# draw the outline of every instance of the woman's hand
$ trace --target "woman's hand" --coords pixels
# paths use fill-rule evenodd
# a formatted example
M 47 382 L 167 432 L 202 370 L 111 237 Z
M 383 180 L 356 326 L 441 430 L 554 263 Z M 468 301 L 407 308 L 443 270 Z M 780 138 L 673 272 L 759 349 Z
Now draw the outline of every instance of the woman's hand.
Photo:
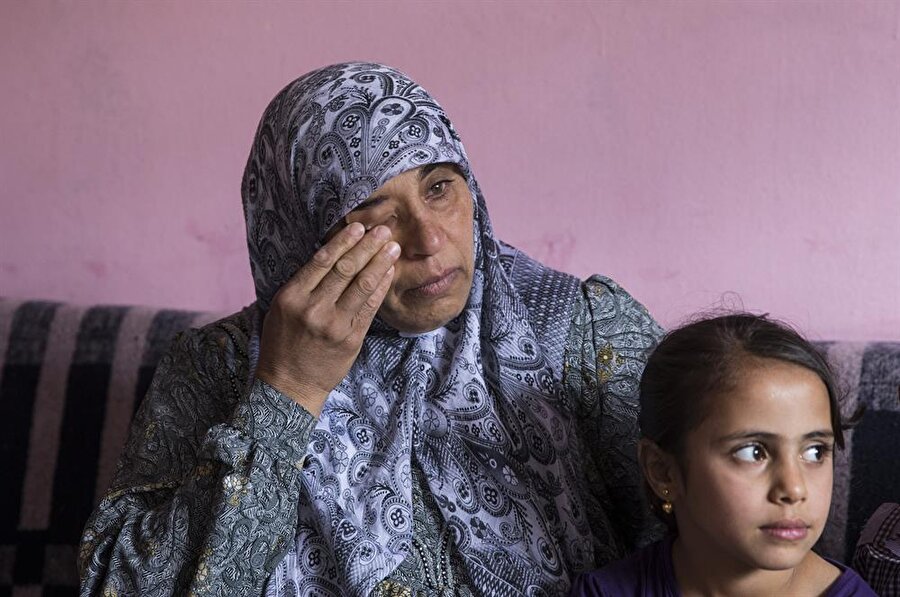
M 386 226 L 378 226 L 367 233 L 360 223 L 352 223 L 341 230 L 322 247 L 277 293 L 265 318 L 260 345 L 260 353 L 256 376 L 294 400 L 317 418 L 329 393 L 346 375 L 359 353 L 366 334 L 390 286 L 394 272 L 394 265 L 400 254 L 400 245 L 390 240 L 392 234 Z

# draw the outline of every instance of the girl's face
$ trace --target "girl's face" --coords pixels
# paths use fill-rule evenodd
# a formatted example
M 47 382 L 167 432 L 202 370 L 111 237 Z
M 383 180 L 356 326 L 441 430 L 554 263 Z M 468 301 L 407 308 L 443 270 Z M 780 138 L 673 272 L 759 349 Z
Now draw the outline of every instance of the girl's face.
M 752 359 L 743 368 L 734 391 L 710 399 L 708 417 L 687 436 L 682 467 L 676 467 L 674 492 L 670 495 L 683 547 L 721 571 L 782 570 L 794 568 L 802 561 L 821 534 L 828 515 L 832 490 L 834 441 L 827 388 L 815 373 L 796 365 L 769 359 Z

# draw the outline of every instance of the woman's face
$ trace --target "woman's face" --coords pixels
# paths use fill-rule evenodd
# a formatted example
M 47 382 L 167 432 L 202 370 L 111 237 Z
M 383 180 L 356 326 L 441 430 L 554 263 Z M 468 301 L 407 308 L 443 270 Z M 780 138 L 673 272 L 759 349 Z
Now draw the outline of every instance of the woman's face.
M 399 331 L 410 333 L 422 333 L 442 326 L 458 315 L 465 307 L 472 284 L 474 267 L 473 222 L 473 199 L 465 180 L 452 165 L 432 164 L 404 172 L 389 180 L 375 191 L 365 202 L 348 214 L 346 222 L 362 222 L 367 229 L 383 224 L 391 230 L 392 238 L 401 246 L 401 254 L 396 264 L 392 285 L 379 311 L 382 320 Z
M 833 471 L 832 453 L 834 442 L 827 389 L 816 374 L 800 366 L 769 359 L 756 359 L 743 368 L 734 391 L 709 400 L 710 414 L 686 439 L 685 452 L 672 501 L 679 531 L 679 541 L 686 552 L 696 553 L 717 570 L 740 573 L 753 569 L 784 570 L 797 566 L 807 554 L 822 532 L 830 507 Z

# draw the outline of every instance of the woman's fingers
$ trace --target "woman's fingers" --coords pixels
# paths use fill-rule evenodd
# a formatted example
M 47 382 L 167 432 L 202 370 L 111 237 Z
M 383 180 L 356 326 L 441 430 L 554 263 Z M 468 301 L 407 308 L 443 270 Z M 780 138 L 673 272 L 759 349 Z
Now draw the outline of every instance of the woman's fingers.
M 353 246 L 348 249 L 336 260 L 331 268 L 321 279 L 311 294 L 314 299 L 336 304 L 348 288 L 359 283 L 359 275 L 374 261 L 375 270 L 369 269 L 363 279 L 369 290 L 368 295 L 372 292 L 395 258 L 390 258 L 381 253 L 390 240 L 390 230 L 384 226 L 378 226 L 366 234 Z
M 390 230 L 382 225 L 367 234 L 361 224 L 349 224 L 326 243 L 275 296 L 264 321 L 256 375 L 293 398 L 313 413 L 317 415 L 329 392 L 344 377 L 356 358 L 372 320 L 389 290 L 394 274 L 393 265 L 400 253 L 400 245 L 390 240 Z
M 367 332 L 387 293 L 393 280 L 395 269 L 393 265 L 383 274 L 374 291 L 365 298 L 362 303 L 355 311 L 355 316 L 353 322 L 354 331 L 364 337 Z M 362 340 L 360 337 L 360 345 Z
M 357 313 L 366 308 L 371 308 L 372 302 L 376 297 L 378 302 L 374 306 L 375 312 L 379 308 L 384 295 L 377 297 L 388 271 L 392 269 L 401 252 L 399 244 L 390 240 L 379 249 L 356 275 L 352 281 L 345 289 L 335 304 L 338 311 L 352 318 L 356 317 Z
M 290 283 L 296 285 L 304 292 L 311 293 L 318 287 L 324 278 L 330 274 L 337 263 L 346 253 L 355 247 L 366 234 L 364 226 L 358 223 L 351 223 L 342 229 L 313 255 L 309 262 L 299 269 L 292 279 Z

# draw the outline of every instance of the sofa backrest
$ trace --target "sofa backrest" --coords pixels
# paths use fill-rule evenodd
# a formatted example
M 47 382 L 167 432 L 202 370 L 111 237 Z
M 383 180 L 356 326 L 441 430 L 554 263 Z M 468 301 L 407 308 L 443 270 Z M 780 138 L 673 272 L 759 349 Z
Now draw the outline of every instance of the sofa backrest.
M 214 321 L 220 314 L 118 306 L 78 306 L 47 302 L 0 299 L 0 463 L 4 463 L 0 489 L 0 594 L 8 587 L 33 588 L 29 594 L 77 595 L 76 552 L 84 523 L 111 480 L 132 417 L 163 353 L 180 330 Z M 894 343 L 820 343 L 835 367 L 847 395 L 847 412 L 864 403 L 869 410 L 857 428 L 848 434 L 848 449 L 837 456 L 832 517 L 818 547 L 822 554 L 847 562 L 865 521 L 881 503 L 900 498 L 900 466 L 896 455 L 900 453 L 900 342 Z
M 161 357 L 179 330 L 211 322 L 221 315 L 160 309 L 117 306 L 79 306 L 47 302 L 0 299 L 0 460 L 3 464 L 0 485 L 0 594 L 10 587 L 56 595 L 77 594 L 76 552 L 83 526 L 111 480 L 134 413 Z
M 861 420 L 845 434 L 845 450 L 836 452 L 833 498 L 829 521 L 817 546 L 818 553 L 846 563 L 851 562 L 855 545 L 867 520 L 883 502 L 896 502 L 900 496 L 900 384 L 900 342 L 876 342 L 866 343 L 824 342 L 817 345 L 826 355 L 835 372 L 844 401 L 842 409 L 846 418 L 854 414 L 861 405 L 864 409 Z

